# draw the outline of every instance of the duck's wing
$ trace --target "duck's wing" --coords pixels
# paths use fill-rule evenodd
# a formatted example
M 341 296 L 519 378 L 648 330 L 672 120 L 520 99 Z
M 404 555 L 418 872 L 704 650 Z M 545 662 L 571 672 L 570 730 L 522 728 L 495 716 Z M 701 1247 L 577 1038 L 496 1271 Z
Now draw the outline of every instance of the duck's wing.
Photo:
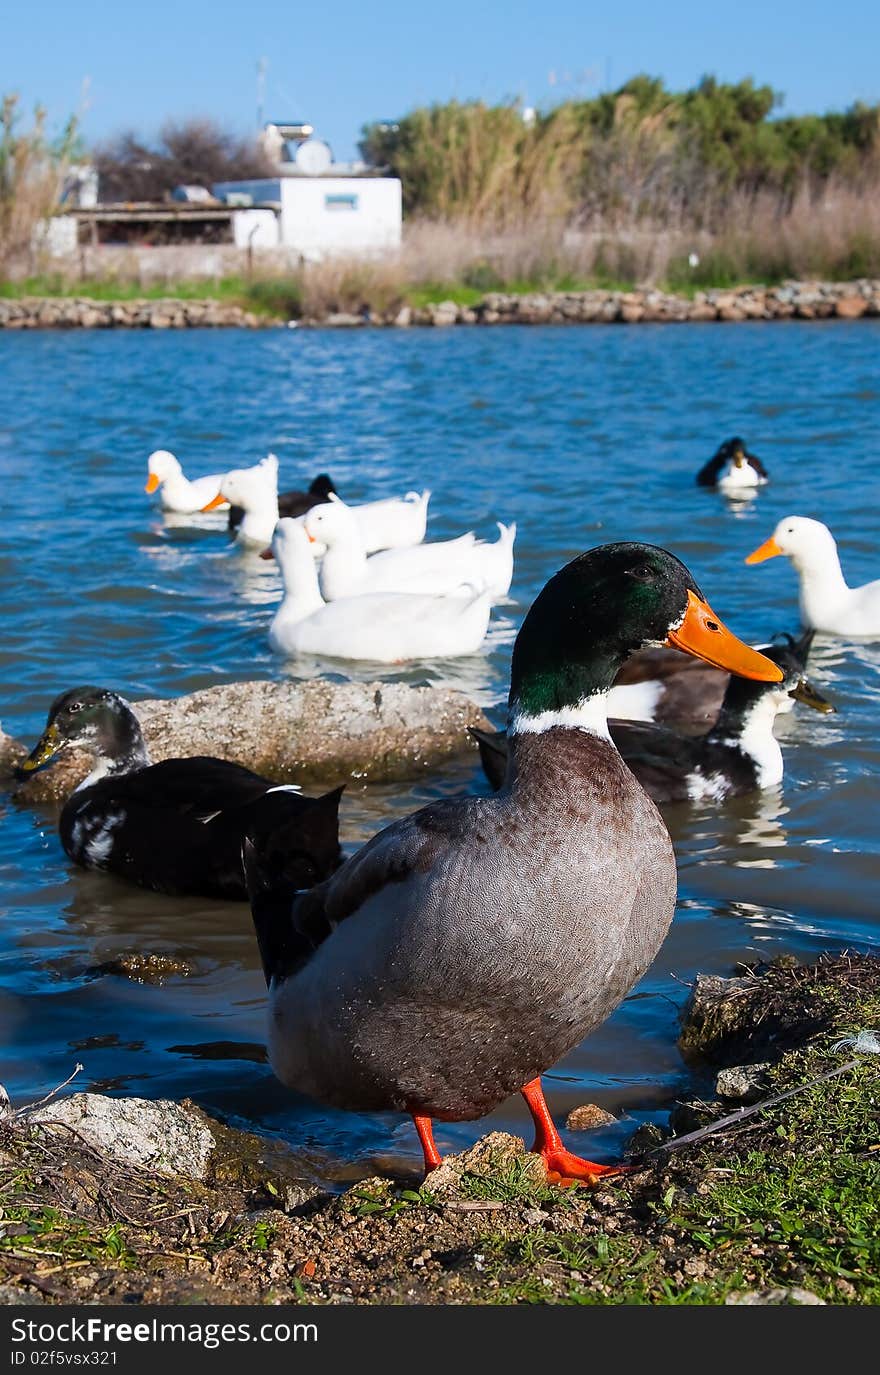
M 426 876 L 450 846 L 457 846 L 468 836 L 471 816 L 486 799 L 469 797 L 439 800 L 382 830 L 344 863 L 333 876 L 308 891 L 291 894 L 275 876 L 256 846 L 245 847 L 246 877 L 267 983 L 285 978 L 299 969 L 342 922 L 354 919 L 367 902 L 417 876 Z
M 279 493 L 277 498 L 278 504 L 279 518 L 301 516 L 317 504 L 320 504 L 320 498 L 301 490 L 291 490 Z
M 120 776 L 113 791 L 130 803 L 167 813 L 172 812 L 204 823 L 222 812 L 260 798 L 273 786 L 268 780 L 239 764 L 211 757 L 194 756 L 168 760 Z
M 655 802 L 681 800 L 688 797 L 688 778 L 699 766 L 702 744 L 701 739 L 692 739 L 653 724 L 610 719 L 608 724 L 611 737 L 628 767 Z
M 684 672 L 693 672 L 703 666 L 700 661 L 676 648 L 655 646 L 641 649 L 632 654 L 621 667 L 615 679 L 615 686 L 627 685 L 656 680 L 663 681 L 676 674 Z M 716 673 L 724 672 L 716 669 Z
M 757 456 L 749 451 L 746 451 L 746 458 L 749 464 L 758 475 L 766 480 L 769 480 L 769 474 L 765 466 Z
M 729 451 L 726 443 L 718 449 L 713 457 L 705 463 L 696 476 L 696 484 L 702 486 L 716 486 L 721 471 L 729 457 Z

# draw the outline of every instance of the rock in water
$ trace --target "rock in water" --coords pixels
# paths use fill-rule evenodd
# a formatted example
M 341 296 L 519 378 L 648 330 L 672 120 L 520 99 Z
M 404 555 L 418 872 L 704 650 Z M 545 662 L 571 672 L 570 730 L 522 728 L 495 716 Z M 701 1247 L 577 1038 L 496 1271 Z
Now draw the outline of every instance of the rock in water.
M 336 782 L 352 777 L 374 781 L 394 781 L 420 776 L 426 768 L 473 749 L 467 727 L 492 728 L 479 707 L 463 693 L 452 689 L 393 683 L 341 683 L 317 680 L 302 683 L 255 681 L 217 686 L 170 700 L 149 700 L 131 703 L 142 725 L 153 763 L 167 758 L 209 755 L 237 762 L 280 782 Z M 31 801 L 65 799 L 92 767 L 86 755 L 71 750 L 49 769 L 31 776 L 21 787 L 21 795 Z M 0 762 L 12 767 L 24 756 L 25 748 L 6 736 L 0 740 Z

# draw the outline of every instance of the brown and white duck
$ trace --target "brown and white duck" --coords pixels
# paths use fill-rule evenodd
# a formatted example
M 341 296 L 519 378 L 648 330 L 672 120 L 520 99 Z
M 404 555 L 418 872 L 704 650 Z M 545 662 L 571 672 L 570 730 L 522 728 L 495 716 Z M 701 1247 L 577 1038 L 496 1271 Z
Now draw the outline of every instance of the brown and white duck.
M 788 643 L 761 646 L 761 652 L 781 668 L 784 678 L 778 683 L 749 680 L 711 670 L 728 683 L 711 729 L 696 737 L 654 724 L 609 718 L 609 734 L 630 769 L 655 802 L 718 801 L 778 785 L 782 781 L 784 766 L 782 750 L 773 730 L 777 715 L 789 710 L 796 700 L 825 714 L 836 710 L 806 677 L 799 643 L 786 636 Z M 483 770 L 495 791 L 503 786 L 508 764 L 507 733 L 468 728 L 479 748 Z
M 670 924 L 677 894 L 673 848 L 660 814 L 622 759 L 608 734 L 605 701 L 618 669 L 630 654 L 645 645 L 669 643 L 741 675 L 779 682 L 780 668 L 736 639 L 713 614 L 685 565 L 663 549 L 631 542 L 598 547 L 575 559 L 549 580 L 525 618 L 514 647 L 509 702 L 510 768 L 500 793 L 436 801 L 383 830 L 312 891 L 293 895 L 259 841 L 245 844 L 245 867 L 269 997 L 269 1054 L 283 1084 L 341 1109 L 412 1114 L 429 1170 L 439 1163 L 430 1121 L 477 1119 L 520 1090 L 535 1121 L 536 1143 L 551 1180 L 592 1182 L 613 1168 L 582 1160 L 565 1148 L 544 1101 L 540 1075 L 605 1020 L 655 958 Z

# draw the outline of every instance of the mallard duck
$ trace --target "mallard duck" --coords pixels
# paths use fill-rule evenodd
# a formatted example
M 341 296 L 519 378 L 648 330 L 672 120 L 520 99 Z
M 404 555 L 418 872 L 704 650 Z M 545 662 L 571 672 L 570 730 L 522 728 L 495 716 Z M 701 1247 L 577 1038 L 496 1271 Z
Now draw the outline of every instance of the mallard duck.
M 318 582 L 325 601 L 371 593 L 399 592 L 448 594 L 457 592 L 465 583 L 476 589 L 486 588 L 495 600 L 507 596 L 513 576 L 513 546 L 517 526 L 499 524 L 499 539 L 492 544 L 477 540 L 472 532 L 453 540 L 418 544 L 409 548 L 386 550 L 368 557 L 361 537 L 356 510 L 339 501 L 312 508 L 303 519 L 308 538 L 326 547 Z
M 306 491 L 296 489 L 277 493 L 277 504 L 279 517 L 295 517 L 303 515 L 315 505 L 327 502 L 337 492 L 332 480 L 327 474 L 319 474 L 310 484 Z M 228 527 L 233 532 L 237 530 L 244 518 L 245 513 L 243 508 L 238 506 L 229 506 Z
M 880 636 L 880 579 L 855 588 L 849 588 L 842 572 L 836 541 L 828 527 L 819 521 L 805 517 L 789 516 L 779 522 L 772 536 L 745 558 L 746 564 L 755 564 L 780 555 L 789 557 L 800 578 L 800 610 L 803 623 L 813 630 L 834 635 L 874 638 Z
M 609 698 L 609 718 L 653 722 L 685 735 L 705 735 L 717 720 L 731 675 L 675 650 L 661 647 L 642 650 L 632 656 L 622 667 Z M 774 637 L 785 645 L 804 671 L 815 632 L 806 631 L 797 639 L 787 634 Z M 778 715 L 792 711 L 794 700 L 787 694 L 778 706 Z M 766 652 L 768 645 L 760 643 L 753 646 L 760 652 Z
M 608 719 L 610 737 L 629 767 L 654 802 L 721 800 L 778 785 L 783 777 L 783 754 L 772 729 L 777 715 L 797 700 L 825 714 L 835 709 L 806 677 L 800 660 L 788 645 L 762 646 L 762 653 L 784 671 L 782 682 L 753 681 L 730 675 L 716 722 L 708 732 L 696 739 L 659 726 L 635 721 Z M 507 732 L 489 732 L 469 726 L 469 732 L 478 744 L 483 769 L 494 790 L 503 787 L 508 763 Z
M 158 449 L 148 456 L 148 478 L 144 489 L 148 496 L 160 490 L 160 506 L 163 511 L 181 514 L 194 514 L 202 511 L 206 503 L 218 490 L 222 474 L 213 474 L 194 479 L 186 479 L 179 461 L 172 452 Z M 226 505 L 223 501 L 217 505 Z
M 544 1100 L 539 1076 L 604 1020 L 652 963 L 669 926 L 677 896 L 672 844 L 660 815 L 610 741 L 605 714 L 606 695 L 623 660 L 644 644 L 671 643 L 733 673 L 780 682 L 780 667 L 736 639 L 715 616 L 687 568 L 663 548 L 625 542 L 592 549 L 567 565 L 546 583 L 524 620 L 513 649 L 508 720 L 512 766 L 498 794 L 441 799 L 384 829 L 310 893 L 293 895 L 255 844 L 246 843 L 245 868 L 269 996 L 269 1055 L 283 1084 L 341 1109 L 412 1114 L 429 1170 L 439 1163 L 430 1120 L 460 1121 L 482 1117 L 515 1091 L 522 1091 L 535 1123 L 535 1146 L 552 1180 L 594 1182 L 613 1168 L 581 1159 L 565 1149 Z
M 84 685 L 60 694 L 50 706 L 45 731 L 18 771 L 22 778 L 51 764 L 66 748 L 83 748 L 92 754 L 95 767 L 64 803 L 59 820 L 60 841 L 71 860 L 82 867 L 110 872 L 142 887 L 167 894 L 241 900 L 246 896 L 241 854 L 243 836 L 259 833 L 260 843 L 272 854 L 283 854 L 283 865 L 293 882 L 307 886 L 331 874 L 339 862 L 338 809 L 342 788 L 317 799 L 301 796 L 298 788 L 277 784 L 236 763 L 210 757 L 185 757 L 151 764 L 139 723 L 127 701 L 115 691 Z
M 696 481 L 698 485 L 717 488 L 729 495 L 744 491 L 748 492 L 767 484 L 769 476 L 761 460 L 747 450 L 745 443 L 740 437 L 734 437 L 722 443 L 714 455 L 697 474 Z
M 308 535 L 299 520 L 285 519 L 278 522 L 270 549 L 263 554 L 278 561 L 284 585 L 284 596 L 269 629 L 269 642 L 274 651 L 288 655 L 301 653 L 391 663 L 415 659 L 451 657 L 476 653 L 485 638 L 491 609 L 491 594 L 481 589 L 457 596 L 393 592 L 361 595 L 324 603 Z

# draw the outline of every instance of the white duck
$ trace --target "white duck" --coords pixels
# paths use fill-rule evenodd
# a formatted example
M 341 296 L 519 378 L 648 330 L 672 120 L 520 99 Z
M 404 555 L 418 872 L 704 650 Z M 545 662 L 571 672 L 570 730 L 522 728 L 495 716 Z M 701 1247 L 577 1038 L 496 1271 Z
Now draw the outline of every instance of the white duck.
M 180 514 L 194 514 L 202 511 L 209 499 L 217 493 L 222 474 L 213 474 L 190 480 L 184 475 L 181 464 L 174 454 L 165 450 L 156 450 L 148 456 L 148 476 L 144 491 L 150 495 L 160 489 L 160 507 L 164 511 Z
M 273 536 L 271 555 L 278 561 L 284 584 L 284 597 L 269 629 L 269 642 L 274 651 L 287 655 L 303 653 L 390 663 L 411 659 L 448 657 L 476 653 L 486 634 L 492 600 L 486 591 L 455 598 L 398 592 L 374 594 L 325 603 L 320 594 L 317 572 L 306 532 L 298 519 L 280 519 Z
M 253 467 L 229 471 L 220 477 L 213 498 L 200 508 L 207 513 L 227 503 L 243 508 L 244 516 L 236 535 L 238 543 L 265 548 L 270 541 L 278 518 L 278 458 L 273 452 Z
M 477 541 L 472 532 L 453 540 L 418 545 L 408 549 L 385 550 L 368 558 L 362 539 L 356 510 L 338 500 L 313 508 L 304 516 L 304 527 L 310 539 L 326 547 L 320 575 L 321 592 L 326 601 L 378 592 L 454 593 L 466 586 L 474 588 L 485 587 L 495 599 L 505 596 L 509 590 L 513 571 L 513 548 L 516 526 L 499 525 L 500 537 L 494 544 Z
M 746 563 L 755 564 L 779 555 L 788 555 L 799 575 L 801 616 L 807 628 L 836 635 L 880 638 L 880 579 L 855 588 L 849 588 L 842 572 L 836 542 L 829 528 L 818 520 L 790 515 L 779 522 L 772 536 L 746 558 Z
M 350 507 L 355 511 L 365 550 L 369 554 L 382 550 L 408 548 L 420 544 L 425 538 L 428 503 L 431 495 L 430 489 L 420 493 L 410 492 L 403 498 L 386 498 Z M 330 500 L 339 500 L 333 495 Z

